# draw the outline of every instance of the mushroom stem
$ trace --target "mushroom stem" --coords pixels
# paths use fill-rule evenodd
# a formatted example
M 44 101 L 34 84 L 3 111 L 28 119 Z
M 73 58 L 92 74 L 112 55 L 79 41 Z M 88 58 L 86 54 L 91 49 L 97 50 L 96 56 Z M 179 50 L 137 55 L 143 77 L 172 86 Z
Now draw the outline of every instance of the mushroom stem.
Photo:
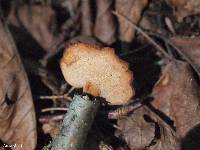
M 85 96 L 75 95 L 71 104 L 70 105 L 68 113 L 65 114 L 62 126 L 59 134 L 55 139 L 53 142 L 52 150 L 81 150 L 83 146 L 87 136 L 87 134 L 90 128 L 100 104 L 98 100 L 93 100 L 95 101 L 90 100 L 88 96 Z

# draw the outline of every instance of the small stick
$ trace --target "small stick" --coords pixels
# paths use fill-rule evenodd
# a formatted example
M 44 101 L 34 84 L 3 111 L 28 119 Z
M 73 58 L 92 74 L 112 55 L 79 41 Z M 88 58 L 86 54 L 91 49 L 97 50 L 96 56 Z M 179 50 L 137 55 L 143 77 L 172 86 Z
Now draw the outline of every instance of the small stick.
M 66 99 L 70 101 L 72 101 L 72 99 L 73 98 L 69 97 L 69 95 L 75 88 L 76 87 L 71 87 L 66 94 L 62 95 L 58 95 L 46 96 L 41 96 L 38 98 L 43 99 L 53 99 L 51 100 L 60 99 Z
M 45 108 L 41 110 L 41 112 L 54 111 L 67 111 L 69 109 L 67 108 L 56 107 L 52 107 L 50 108 Z
M 64 94 L 65 95 L 59 95 L 45 96 L 41 96 L 38 98 L 43 99 L 49 99 L 53 100 L 60 99 L 66 99 L 70 101 L 72 100 L 72 98 Z
M 111 119 L 119 119 L 125 116 L 129 113 L 137 109 L 143 105 L 143 103 L 141 102 L 137 102 L 137 103 L 130 105 L 123 106 L 113 111 L 110 111 L 108 114 L 108 118 Z
M 39 117 L 39 122 L 42 123 L 47 123 L 51 121 L 58 121 L 63 120 L 64 116 L 64 114 L 60 114 L 62 115 L 55 115 L 51 116 L 51 115 L 44 116 L 40 118 Z
M 64 95 L 69 95 L 75 88 L 76 87 L 71 87 L 67 93 Z
M 160 46 L 147 34 L 140 28 L 133 23 L 130 19 L 116 11 L 113 11 L 113 14 L 122 19 L 126 21 L 131 25 L 140 33 L 151 43 L 153 43 L 151 44 L 155 46 L 155 48 L 156 48 L 167 58 L 170 60 L 172 59 L 164 49 Z

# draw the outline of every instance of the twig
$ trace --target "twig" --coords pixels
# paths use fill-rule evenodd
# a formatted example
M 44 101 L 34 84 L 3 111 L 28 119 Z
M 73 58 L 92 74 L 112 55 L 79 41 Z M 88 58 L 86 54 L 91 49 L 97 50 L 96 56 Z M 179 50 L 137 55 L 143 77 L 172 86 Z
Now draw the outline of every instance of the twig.
M 75 88 L 76 87 L 71 87 L 67 93 L 63 95 L 59 95 L 45 96 L 41 96 L 38 98 L 43 99 L 53 99 L 51 100 L 60 99 L 66 99 L 70 101 L 72 101 L 72 99 L 69 95 Z
M 164 49 L 160 46 L 147 34 L 140 28 L 133 23 L 130 19 L 116 11 L 113 11 L 113 14 L 122 19 L 125 21 L 126 21 L 131 25 L 140 33 L 153 45 L 156 46 L 154 47 L 158 49 L 156 50 L 159 50 L 164 56 L 170 60 L 172 60 L 172 59 Z
M 38 98 L 43 99 L 48 99 L 52 100 L 61 99 L 66 99 L 71 101 L 72 99 L 72 98 L 66 95 L 54 95 L 50 96 L 41 96 Z
M 68 108 L 54 107 L 50 107 L 52 108 L 45 108 L 41 110 L 41 112 L 54 111 L 68 111 Z
M 40 123 L 47 123 L 51 121 L 58 121 L 63 120 L 64 116 L 64 114 L 59 114 L 61 115 L 49 115 L 40 117 L 39 120 Z
M 67 95 L 68 96 L 75 88 L 76 87 L 71 87 L 67 93 L 64 95 Z
M 123 106 L 113 111 L 110 111 L 108 114 L 108 118 L 111 119 L 117 119 L 121 118 L 125 116 L 129 113 L 137 109 L 143 105 L 142 102 L 141 100 L 141 102 L 137 102 L 134 104 Z

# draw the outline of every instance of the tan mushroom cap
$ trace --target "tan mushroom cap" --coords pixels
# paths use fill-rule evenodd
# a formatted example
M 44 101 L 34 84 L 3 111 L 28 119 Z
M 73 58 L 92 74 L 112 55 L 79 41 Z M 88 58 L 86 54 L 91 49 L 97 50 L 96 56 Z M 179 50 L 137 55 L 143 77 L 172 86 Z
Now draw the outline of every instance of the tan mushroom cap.
M 94 96 L 99 96 L 104 98 L 112 105 L 119 105 L 128 103 L 131 98 L 135 93 L 131 85 L 133 78 L 132 72 L 128 68 L 128 64 L 123 61 L 115 55 L 114 50 L 110 48 L 100 48 L 90 45 L 81 43 L 77 43 L 70 46 L 66 49 L 61 60 L 61 69 L 65 79 L 68 83 L 76 88 L 83 88 L 85 92 L 86 92 Z

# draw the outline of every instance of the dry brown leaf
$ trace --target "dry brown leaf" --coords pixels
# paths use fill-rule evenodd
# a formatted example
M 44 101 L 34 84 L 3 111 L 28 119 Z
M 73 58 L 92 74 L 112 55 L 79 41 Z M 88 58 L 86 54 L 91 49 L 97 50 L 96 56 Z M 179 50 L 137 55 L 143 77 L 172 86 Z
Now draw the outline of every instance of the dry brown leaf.
M 176 64 L 172 63 L 170 63 L 164 68 L 161 76 L 159 81 L 156 84 L 153 90 L 152 94 L 154 98 L 154 100 L 152 103 L 154 107 L 158 110 L 162 112 L 173 120 L 176 128 L 177 135 L 179 138 L 183 138 L 190 130 L 198 124 L 200 123 L 200 119 L 199 106 L 200 95 L 199 91 L 200 89 L 196 82 L 194 77 L 193 76 L 191 69 L 187 63 L 178 61 L 177 60 Z
M 22 25 L 27 29 L 27 31 L 31 33 L 32 35 L 36 40 L 43 48 L 47 50 L 49 48 L 50 48 L 56 39 L 56 38 L 54 34 L 56 27 L 55 16 L 55 12 L 48 6 L 44 5 L 34 5 L 30 6 L 24 5 L 17 10 L 17 14 L 13 8 L 11 12 L 9 15 L 8 19 L 11 24 L 16 26 L 19 27 Z
M 200 56 L 200 38 L 198 37 L 191 38 L 187 37 L 174 37 L 170 39 L 173 44 L 177 47 L 178 47 L 180 51 L 179 53 L 184 56 L 184 57 L 188 62 L 189 63 L 190 63 L 200 77 L 200 58 L 199 60 Z
M 27 76 L 25 72 L 13 41 L 8 31 L 0 21 L 0 66 L 1 70 L 0 79 L 0 120 L 0 139 L 4 142 L 10 144 L 17 144 L 16 150 L 20 149 L 21 150 L 33 150 L 36 145 L 36 128 L 35 113 L 33 104 L 32 97 Z M 22 148 L 19 146 L 22 144 Z
M 81 31 L 83 35 L 90 36 L 93 34 L 93 25 L 91 11 L 92 13 L 91 9 L 90 0 L 81 0 Z
M 177 17 L 178 21 L 182 21 L 183 18 L 187 16 L 199 14 L 200 12 L 200 0 L 166 0 L 169 5 L 173 8 L 175 16 Z
M 148 0 L 116 0 L 115 5 L 115 7 L 116 11 L 130 19 L 133 23 L 138 24 L 141 18 L 141 17 L 143 10 L 148 3 Z M 135 29 L 129 23 L 124 21 L 119 18 L 118 17 L 119 25 L 119 37 L 121 41 L 126 42 L 130 42 L 134 39 L 135 35 Z
M 121 130 L 117 131 L 122 135 L 122 138 L 124 138 L 131 150 L 139 150 L 143 149 L 154 150 L 179 150 L 179 143 L 176 137 L 175 133 L 169 126 L 147 107 L 145 106 L 141 108 L 140 108 L 128 117 L 123 118 L 125 119 L 118 120 L 118 125 Z
M 104 43 L 109 44 L 107 45 L 114 43 L 116 41 L 116 37 L 115 32 L 116 34 L 116 29 L 117 29 L 113 14 L 112 15 L 112 10 L 113 0 L 97 0 L 96 3 L 97 9 L 97 13 L 95 22 L 94 33 L 97 38 Z
M 155 133 L 155 123 L 151 122 L 147 122 L 144 118 L 144 113 L 149 114 L 148 110 L 146 108 L 142 107 L 143 108 L 138 109 L 132 114 L 128 117 L 124 117 L 123 119 L 118 120 L 118 125 L 121 130 L 116 134 L 122 135 L 122 137 L 126 142 L 131 149 L 132 150 L 136 150 L 143 149 L 150 144 L 153 139 L 154 139 Z
M 155 114 L 151 113 L 151 117 L 156 121 L 159 127 L 160 136 L 158 140 L 157 138 L 155 145 L 151 144 L 153 145 L 149 146 L 149 149 L 147 150 L 180 150 L 180 142 L 177 137 L 175 131 L 167 124 Z

